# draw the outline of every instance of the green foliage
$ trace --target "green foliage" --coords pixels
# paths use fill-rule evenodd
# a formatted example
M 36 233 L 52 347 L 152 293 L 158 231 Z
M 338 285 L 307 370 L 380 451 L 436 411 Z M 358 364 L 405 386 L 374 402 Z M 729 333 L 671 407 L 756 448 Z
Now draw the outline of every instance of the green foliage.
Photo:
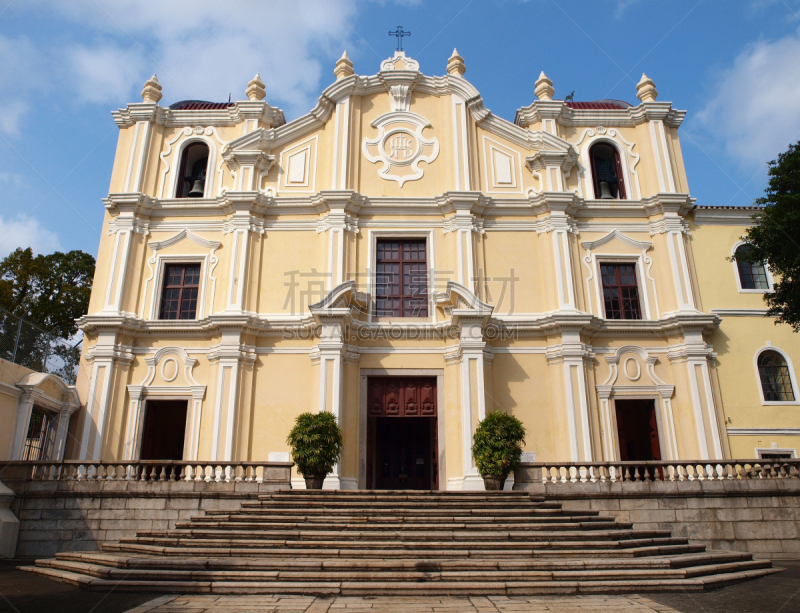
M 75 320 L 87 313 L 95 267 L 95 258 L 89 254 L 79 251 L 34 256 L 32 250 L 19 248 L 0 261 L 0 307 L 13 314 L 51 332 L 54 336 L 69 339 L 78 331 Z
M 326 413 L 303 413 L 297 417 L 296 422 L 287 439 L 287 443 L 292 447 L 292 458 L 301 474 L 305 476 L 330 473 L 339 458 L 342 447 L 342 431 L 333 414 Z
M 489 413 L 479 424 L 474 435 L 472 453 L 477 468 L 481 475 L 488 476 L 506 476 L 517 468 L 521 462 L 522 446 L 525 441 L 525 429 L 520 420 L 513 416 L 500 412 Z
M 769 315 L 777 316 L 776 323 L 785 323 L 791 325 L 795 332 L 800 331 L 800 141 L 769 163 L 769 184 L 764 197 L 757 199 L 755 204 L 765 207 L 753 217 L 757 225 L 749 229 L 743 239 L 749 248 L 746 258 L 749 263 L 768 263 L 775 276 L 774 292 L 764 293 Z

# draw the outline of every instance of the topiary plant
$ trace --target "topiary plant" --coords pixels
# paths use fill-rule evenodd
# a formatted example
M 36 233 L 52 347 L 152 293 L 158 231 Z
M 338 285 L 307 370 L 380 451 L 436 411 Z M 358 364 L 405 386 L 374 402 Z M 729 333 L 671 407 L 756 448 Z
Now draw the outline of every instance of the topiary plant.
M 518 467 L 521 461 L 522 447 L 525 441 L 525 429 L 520 420 L 513 416 L 502 412 L 494 412 L 489 414 L 479 423 L 474 435 L 472 453 L 477 468 L 482 476 L 500 477 L 504 478 Z
M 342 447 L 342 431 L 333 414 L 328 412 L 314 413 L 306 413 L 298 415 L 295 425 L 289 434 L 287 441 L 291 448 L 292 458 L 300 473 L 305 477 L 323 477 L 330 473 L 339 458 Z

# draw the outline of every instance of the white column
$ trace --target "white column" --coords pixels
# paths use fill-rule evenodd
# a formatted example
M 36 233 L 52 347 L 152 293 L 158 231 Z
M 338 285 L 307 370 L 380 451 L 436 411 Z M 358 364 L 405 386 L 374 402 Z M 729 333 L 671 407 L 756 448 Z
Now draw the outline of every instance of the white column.
M 482 329 L 482 322 L 479 317 L 472 320 L 462 317 L 459 347 L 461 358 L 460 376 L 461 384 L 462 426 L 462 444 L 464 475 L 461 486 L 461 490 L 484 490 L 483 480 L 476 467 L 472 455 L 473 429 L 477 424 L 473 424 L 473 408 L 477 408 L 477 417 L 480 422 L 486 416 L 483 354 L 486 344 L 483 340 Z M 473 398 L 472 390 L 473 384 L 471 368 L 473 361 L 475 365 L 475 378 L 474 385 L 476 392 L 477 398 Z
M 140 443 L 139 436 L 142 420 L 141 420 L 143 408 L 142 393 L 142 388 L 139 386 L 128 386 L 129 402 L 124 453 L 123 458 L 128 461 L 138 460 Z
M 71 413 L 71 411 L 67 409 L 62 409 L 59 413 L 53 454 L 52 461 L 59 461 L 63 460 L 65 445 Z
M 684 311 L 696 311 L 689 271 L 682 230 L 672 228 L 668 230 L 666 238 L 667 241 L 679 310 Z
M 317 346 L 319 361 L 319 412 L 325 412 L 329 410 L 335 417 L 337 422 L 342 426 L 342 408 L 343 386 L 342 355 L 344 348 L 341 322 L 323 322 L 320 341 Z M 342 480 L 340 470 L 340 463 L 337 463 L 326 478 L 323 485 L 323 489 L 342 489 Z M 331 371 L 331 396 L 328 398 L 328 375 L 329 363 Z
M 33 398 L 30 390 L 26 390 L 18 400 L 17 411 L 17 417 L 13 450 L 12 459 L 17 460 L 21 460 L 25 445 L 33 406 Z

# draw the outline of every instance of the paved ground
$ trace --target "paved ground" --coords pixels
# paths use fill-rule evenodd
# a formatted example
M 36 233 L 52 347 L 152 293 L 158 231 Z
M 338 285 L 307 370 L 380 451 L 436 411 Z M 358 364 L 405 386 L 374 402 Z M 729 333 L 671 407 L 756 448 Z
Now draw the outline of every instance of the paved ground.
M 152 594 L 93 593 L 16 570 L 14 562 L 0 560 L 0 612 L 5 613 L 234 613 L 512 613 L 539 612 L 566 613 L 651 613 L 655 611 L 662 613 L 800 613 L 800 561 L 781 561 L 776 565 L 788 568 L 786 572 L 707 593 L 664 593 L 633 596 L 521 597 L 427 598 L 317 598 L 298 596 L 159 596 Z

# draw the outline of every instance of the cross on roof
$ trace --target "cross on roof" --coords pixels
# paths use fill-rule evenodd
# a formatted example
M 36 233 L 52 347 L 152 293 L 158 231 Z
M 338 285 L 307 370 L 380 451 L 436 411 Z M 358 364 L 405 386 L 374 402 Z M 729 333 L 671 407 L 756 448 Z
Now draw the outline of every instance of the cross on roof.
M 402 38 L 406 36 L 411 36 L 411 32 L 404 31 L 402 26 L 398 26 L 396 31 L 392 32 L 391 30 L 388 35 L 397 37 L 397 51 L 403 51 Z

